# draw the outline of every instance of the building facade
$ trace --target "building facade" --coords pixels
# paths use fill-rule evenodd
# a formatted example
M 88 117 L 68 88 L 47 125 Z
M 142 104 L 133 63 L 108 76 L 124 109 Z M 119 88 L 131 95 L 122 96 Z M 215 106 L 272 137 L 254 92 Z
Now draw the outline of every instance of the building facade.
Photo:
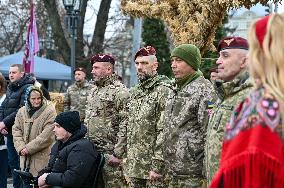
M 254 11 L 248 10 L 237 16 L 233 16 L 231 19 L 230 17 L 226 26 L 227 27 L 234 30 L 233 32 L 226 34 L 229 36 L 237 36 L 242 37 L 246 39 L 248 38 L 248 30 L 250 26 L 251 23 L 255 20 L 261 17 L 262 16 L 257 15 Z

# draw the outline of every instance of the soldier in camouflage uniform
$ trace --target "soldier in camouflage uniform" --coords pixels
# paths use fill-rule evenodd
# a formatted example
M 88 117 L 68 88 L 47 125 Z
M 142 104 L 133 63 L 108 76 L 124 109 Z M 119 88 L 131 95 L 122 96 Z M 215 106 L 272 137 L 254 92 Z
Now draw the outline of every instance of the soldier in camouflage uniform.
M 209 103 L 216 101 L 216 95 L 213 86 L 210 81 L 205 79 L 199 70 L 201 59 L 200 51 L 196 46 L 189 44 L 184 44 L 177 47 L 172 51 L 171 56 L 172 62 L 171 66 L 174 74 L 175 75 L 176 87 L 175 91 L 171 94 L 167 100 L 165 114 L 164 113 L 165 133 L 165 141 L 164 158 L 166 163 L 167 173 L 166 181 L 168 182 L 168 187 L 173 188 L 186 188 L 201 187 L 205 182 L 205 178 L 202 171 L 203 166 L 205 135 L 209 118 L 207 108 Z
M 79 67 L 74 70 L 75 78 L 75 83 L 68 87 L 67 91 L 64 97 L 64 111 L 74 111 L 74 110 L 79 112 L 81 122 L 83 122 L 85 117 L 85 111 L 88 93 L 93 87 L 93 85 L 88 83 L 86 79 L 86 71 L 83 67 Z
M 115 148 L 115 157 L 122 158 L 125 153 L 127 159 L 124 168 L 126 174 L 130 181 L 130 188 L 139 188 L 154 187 L 165 188 L 164 180 L 164 159 L 162 153 L 164 139 L 163 132 L 164 124 L 161 123 L 160 119 L 164 112 L 166 98 L 172 87 L 171 88 L 170 80 L 165 76 L 161 76 L 157 74 L 158 63 L 155 54 L 155 49 L 150 46 L 142 48 L 136 53 L 135 57 L 136 69 L 140 83 L 130 90 L 130 99 L 128 104 L 127 123 L 121 124 L 120 131 L 120 138 L 118 143 Z M 110 161 L 111 163 L 115 161 Z
M 218 65 L 217 72 L 211 72 L 211 79 L 214 83 L 215 88 L 218 94 L 219 98 L 213 106 L 212 114 L 211 115 L 208 126 L 206 142 L 205 147 L 205 163 L 207 183 L 208 187 L 215 173 L 218 170 L 220 157 L 224 134 L 224 130 L 225 126 L 228 122 L 232 114 L 234 108 L 238 103 L 242 101 L 250 90 L 252 86 L 247 69 L 247 59 L 248 45 L 246 40 L 240 37 L 226 37 L 220 41 L 218 47 L 218 51 L 220 55 L 216 63 Z
M 113 72 L 114 65 L 115 61 L 114 58 L 109 55 L 96 55 L 91 57 L 91 63 L 93 63 L 93 68 L 92 72 L 95 84 L 94 88 L 92 89 L 87 98 L 86 114 L 85 123 L 88 129 L 87 137 L 97 145 L 97 149 L 100 153 L 104 154 L 107 162 L 109 157 L 109 156 L 113 154 L 114 147 L 117 142 L 117 133 L 119 129 L 119 125 L 122 119 L 123 115 L 122 110 L 124 109 L 124 105 L 127 101 L 129 94 L 128 89 L 119 81 L 117 76 Z M 107 188 L 112 188 L 121 187 L 123 178 L 122 173 L 120 166 L 110 166 L 106 164 L 104 165 L 103 172 L 104 186 Z

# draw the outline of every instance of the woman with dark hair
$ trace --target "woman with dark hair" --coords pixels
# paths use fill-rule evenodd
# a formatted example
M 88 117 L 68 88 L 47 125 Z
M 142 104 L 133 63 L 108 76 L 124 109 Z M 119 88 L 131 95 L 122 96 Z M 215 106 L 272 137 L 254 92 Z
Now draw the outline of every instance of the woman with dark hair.
M 219 170 L 216 174 L 212 182 L 211 187 L 226 187 L 231 188 L 240 187 L 244 188 L 259 187 L 279 188 L 284 186 L 284 126 L 283 122 L 284 114 L 284 55 L 283 51 L 284 47 L 284 36 L 283 32 L 284 22 L 284 13 L 279 14 L 273 14 L 262 18 L 253 23 L 249 32 L 249 66 L 251 75 L 255 82 L 255 90 L 236 108 L 230 121 L 226 128 L 226 132 L 222 150 L 222 156 Z
M 38 172 L 47 165 L 50 151 L 54 138 L 52 130 L 54 129 L 53 122 L 56 116 L 56 111 L 54 105 L 49 101 L 45 99 L 42 92 L 39 87 L 31 86 L 26 90 L 26 99 L 25 106 L 19 109 L 15 119 L 15 123 L 12 130 L 15 147 L 20 156 L 20 163 L 21 169 L 25 171 L 29 171 L 33 176 L 37 176 Z M 29 185 L 25 185 L 25 187 L 29 187 Z

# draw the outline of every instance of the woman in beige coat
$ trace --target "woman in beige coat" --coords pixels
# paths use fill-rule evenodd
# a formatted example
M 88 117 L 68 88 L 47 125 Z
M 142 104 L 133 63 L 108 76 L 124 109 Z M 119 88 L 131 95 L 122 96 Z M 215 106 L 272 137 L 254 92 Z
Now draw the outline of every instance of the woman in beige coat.
M 54 105 L 49 101 L 44 98 L 42 92 L 39 88 L 34 86 L 30 86 L 26 92 L 26 105 L 19 109 L 15 119 L 15 123 L 12 130 L 14 143 L 16 149 L 20 156 L 20 165 L 22 170 L 28 171 L 34 175 L 32 176 L 37 176 L 38 172 L 46 166 L 48 162 L 50 150 L 54 140 L 53 128 L 54 128 L 53 124 L 56 116 L 56 111 Z

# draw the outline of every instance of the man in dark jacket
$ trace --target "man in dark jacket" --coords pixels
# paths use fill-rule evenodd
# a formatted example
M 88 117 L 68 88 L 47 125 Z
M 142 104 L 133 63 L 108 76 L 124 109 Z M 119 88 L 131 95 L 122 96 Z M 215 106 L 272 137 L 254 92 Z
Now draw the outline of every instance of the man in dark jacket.
M 7 88 L 6 97 L 2 104 L 0 108 L 0 130 L 1 134 L 4 134 L 7 138 L 8 163 L 11 169 L 19 169 L 20 167 L 18 154 L 15 149 L 11 132 L 12 132 L 12 128 L 18 109 L 24 106 L 25 92 L 26 88 L 34 84 L 34 80 L 31 76 L 24 73 L 24 67 L 20 64 L 12 64 L 9 70 L 9 75 L 10 83 Z M 21 188 L 21 181 L 19 176 L 12 171 L 13 179 L 13 188 Z M 1 166 L 0 164 L 0 168 L 2 168 Z
M 39 187 L 54 186 L 73 188 L 88 188 L 93 186 L 94 176 L 97 170 L 96 161 L 98 154 L 92 142 L 84 138 L 87 131 L 86 127 L 83 125 L 81 125 L 80 119 L 79 112 L 75 111 L 69 111 L 59 114 L 55 119 L 55 126 L 54 131 L 57 141 L 52 148 L 49 162 L 48 167 L 44 170 L 46 173 L 42 174 L 38 179 L 38 183 Z

